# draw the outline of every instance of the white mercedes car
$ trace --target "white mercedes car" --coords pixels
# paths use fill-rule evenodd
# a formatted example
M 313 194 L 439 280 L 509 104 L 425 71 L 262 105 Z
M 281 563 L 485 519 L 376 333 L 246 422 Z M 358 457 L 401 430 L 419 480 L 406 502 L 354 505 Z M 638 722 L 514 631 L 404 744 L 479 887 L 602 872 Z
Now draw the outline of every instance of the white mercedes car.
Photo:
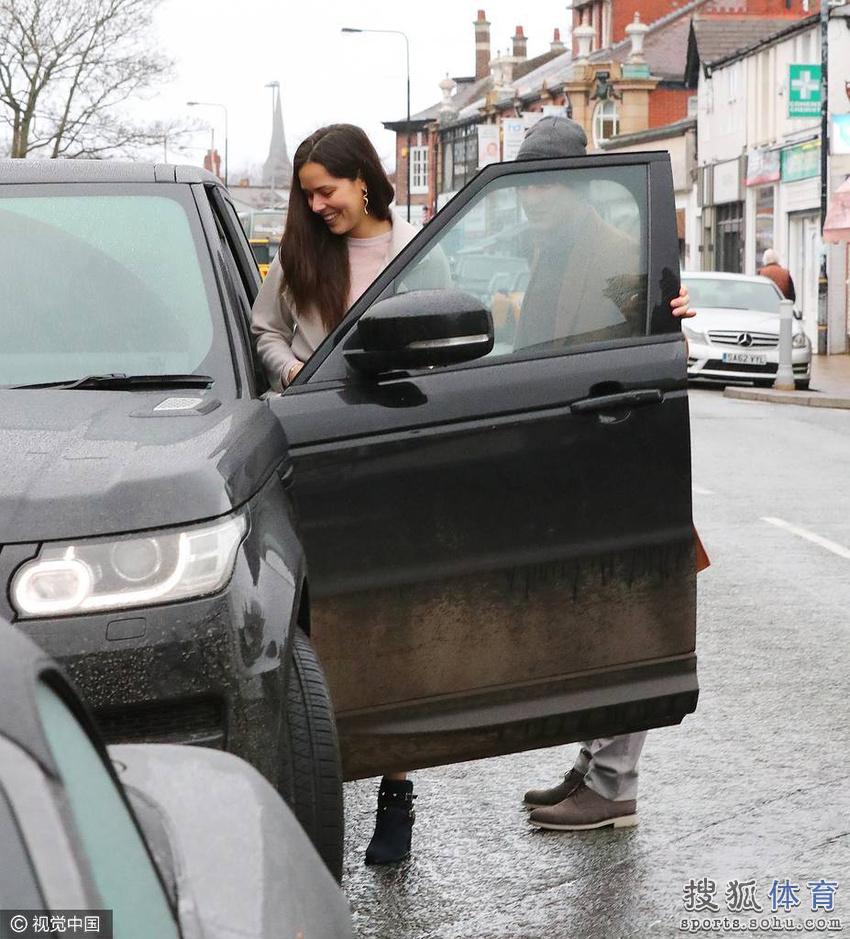
M 782 295 L 772 280 L 765 277 L 715 272 L 682 272 L 681 279 L 689 291 L 692 307 L 698 314 L 683 323 L 683 331 L 688 341 L 688 378 L 727 382 L 752 382 L 758 385 L 772 385 L 778 366 L 779 314 Z M 808 389 L 811 375 L 812 346 L 795 312 L 792 343 L 792 363 L 796 388 Z

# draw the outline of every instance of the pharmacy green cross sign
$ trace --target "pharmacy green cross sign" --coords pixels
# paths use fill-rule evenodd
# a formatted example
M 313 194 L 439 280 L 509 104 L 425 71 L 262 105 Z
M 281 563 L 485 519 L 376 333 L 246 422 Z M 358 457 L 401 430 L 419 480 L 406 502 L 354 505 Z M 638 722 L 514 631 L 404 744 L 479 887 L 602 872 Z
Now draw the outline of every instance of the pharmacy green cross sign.
M 789 69 L 789 75 L 788 116 L 792 118 L 799 117 L 815 117 L 820 116 L 821 106 L 821 65 L 810 65 L 790 64 Z

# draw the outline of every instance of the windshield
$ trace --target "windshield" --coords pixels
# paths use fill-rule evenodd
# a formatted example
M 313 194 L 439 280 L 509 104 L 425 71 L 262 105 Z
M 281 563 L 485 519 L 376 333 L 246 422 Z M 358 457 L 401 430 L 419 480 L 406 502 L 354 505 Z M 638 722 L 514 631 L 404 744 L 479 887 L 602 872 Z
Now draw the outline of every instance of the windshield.
M 761 283 L 718 278 L 698 278 L 692 279 L 682 278 L 690 295 L 691 307 L 698 311 L 703 308 L 726 308 L 751 310 L 779 314 L 782 296 L 770 282 Z
M 0 188 L 0 281 L 4 286 L 0 299 L 0 386 L 72 380 L 89 375 L 121 373 L 151 375 L 202 372 L 217 376 L 214 359 L 221 365 L 214 340 L 216 326 L 194 233 L 184 201 L 191 206 L 189 191 L 158 194 L 165 186 L 136 187 L 140 194 L 104 194 L 105 187 L 37 188 L 38 195 L 8 195 Z

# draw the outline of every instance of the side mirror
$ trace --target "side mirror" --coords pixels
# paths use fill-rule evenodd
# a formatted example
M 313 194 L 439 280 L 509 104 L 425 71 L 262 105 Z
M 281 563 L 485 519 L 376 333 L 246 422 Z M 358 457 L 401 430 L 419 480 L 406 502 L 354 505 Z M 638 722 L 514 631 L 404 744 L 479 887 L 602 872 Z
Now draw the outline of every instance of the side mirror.
M 792 316 L 795 320 L 802 321 L 803 317 L 802 311 L 794 308 Z
M 476 359 L 490 352 L 494 344 L 494 333 L 491 315 L 478 299 L 468 293 L 453 289 L 414 290 L 379 301 L 360 319 L 344 354 L 349 365 L 359 372 L 373 376 L 394 371 L 449 365 Z

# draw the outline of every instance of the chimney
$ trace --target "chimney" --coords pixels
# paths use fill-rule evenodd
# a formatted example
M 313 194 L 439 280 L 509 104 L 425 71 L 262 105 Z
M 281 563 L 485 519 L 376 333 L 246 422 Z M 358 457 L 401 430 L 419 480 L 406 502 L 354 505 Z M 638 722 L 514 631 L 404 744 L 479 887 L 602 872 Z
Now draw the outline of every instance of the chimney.
M 485 10 L 478 10 L 477 19 L 474 23 L 475 31 L 475 79 L 479 80 L 490 74 L 490 23 L 486 19 Z
M 555 28 L 552 42 L 549 50 L 553 53 L 562 53 L 566 51 L 565 45 L 561 40 L 559 28 Z
M 515 28 L 515 33 L 512 38 L 513 46 L 513 57 L 518 60 L 525 60 L 527 57 L 527 38 L 524 36 L 523 27 L 519 25 Z

